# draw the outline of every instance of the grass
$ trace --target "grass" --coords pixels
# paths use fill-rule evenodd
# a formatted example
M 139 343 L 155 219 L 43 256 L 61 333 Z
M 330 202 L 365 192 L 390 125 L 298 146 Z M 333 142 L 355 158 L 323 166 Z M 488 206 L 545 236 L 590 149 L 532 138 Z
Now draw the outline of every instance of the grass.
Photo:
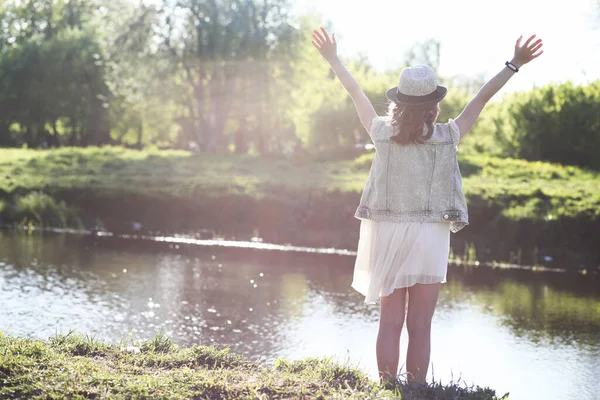
M 272 187 L 281 185 L 292 191 L 304 190 L 357 192 L 361 190 L 366 176 L 364 171 L 355 169 L 352 162 L 332 162 L 292 161 L 282 158 L 258 158 L 250 156 L 220 155 L 203 154 L 195 155 L 182 151 L 161 151 L 157 150 L 139 151 L 117 148 L 105 147 L 101 148 L 67 148 L 52 150 L 3 149 L 3 156 L 0 162 L 0 190 L 5 192 L 54 191 L 78 189 L 129 192 L 150 196 L 166 195 L 185 198 L 199 192 L 209 196 L 232 195 L 241 194 L 260 198 L 268 196 Z
M 16 196 L 13 209 L 8 209 L 12 214 L 12 219 L 19 222 L 22 225 L 27 225 L 42 226 L 47 225 L 51 227 L 64 227 L 80 225 L 76 208 L 67 206 L 64 201 L 58 201 L 49 195 L 42 192 L 33 191 L 22 196 Z
M 248 361 L 221 348 L 196 346 L 190 348 L 180 348 L 174 345 L 169 338 L 159 335 L 149 342 L 108 344 L 88 336 L 71 333 L 64 335 L 57 335 L 47 340 L 24 339 L 0 334 L 0 399 L 60 399 L 64 398 L 85 399 L 109 398 L 114 399 L 240 399 L 283 399 L 291 398 L 314 399 L 336 398 L 353 399 L 386 399 L 491 400 L 498 399 L 493 390 L 467 386 L 461 383 L 409 385 L 401 382 L 383 387 L 373 382 L 361 371 L 335 363 L 327 359 L 309 359 L 297 361 L 278 360 L 270 367 Z
M 600 219 L 600 173 L 571 166 L 566 166 L 544 162 L 530 162 L 521 160 L 497 158 L 482 156 L 465 156 L 460 160 L 466 176 L 463 183 L 466 195 L 471 204 L 481 202 L 490 207 L 502 208 L 502 215 L 511 220 L 559 220 L 563 218 L 581 218 L 593 221 Z
M 199 196 L 211 197 L 242 195 L 257 199 L 262 199 L 280 195 L 282 191 L 289 193 L 360 193 L 367 177 L 373 154 L 364 155 L 354 160 L 336 161 L 315 161 L 311 159 L 258 158 L 250 156 L 196 155 L 181 151 L 139 151 L 107 147 L 103 148 L 66 148 L 55 150 L 3 149 L 3 156 L 0 162 L 0 191 L 5 199 L 15 195 L 26 196 L 32 192 L 54 193 L 68 191 L 77 191 L 111 193 L 129 193 L 153 198 L 168 197 L 187 199 Z M 460 162 L 464 177 L 464 188 L 470 207 L 495 208 L 508 220 L 557 220 L 576 217 L 594 221 L 600 218 L 600 173 L 570 166 L 472 155 L 461 155 Z

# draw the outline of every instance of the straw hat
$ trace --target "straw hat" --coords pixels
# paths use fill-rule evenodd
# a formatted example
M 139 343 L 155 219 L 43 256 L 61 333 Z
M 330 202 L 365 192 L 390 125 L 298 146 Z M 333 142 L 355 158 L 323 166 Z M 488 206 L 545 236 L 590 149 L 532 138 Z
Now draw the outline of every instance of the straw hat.
M 437 84 L 437 78 L 435 73 L 431 67 L 424 65 L 405 68 L 401 73 L 398 86 L 389 89 L 386 93 L 386 97 L 391 101 L 403 106 L 411 106 L 434 104 L 439 102 L 447 95 L 447 88 Z

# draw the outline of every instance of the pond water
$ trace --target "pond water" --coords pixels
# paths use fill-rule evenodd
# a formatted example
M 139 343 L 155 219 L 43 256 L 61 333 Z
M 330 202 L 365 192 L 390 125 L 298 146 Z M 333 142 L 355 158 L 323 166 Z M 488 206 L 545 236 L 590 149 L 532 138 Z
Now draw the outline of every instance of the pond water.
M 179 344 L 229 345 L 233 351 L 267 364 L 278 357 L 298 358 L 328 356 L 357 366 L 376 378 L 375 341 L 377 332 L 378 306 L 364 304 L 361 296 L 350 288 L 354 260 L 352 256 L 189 245 L 61 234 L 27 236 L 21 233 L 2 233 L 0 239 L 0 330 L 14 335 L 45 338 L 72 329 L 111 341 L 129 337 L 150 339 L 158 330 L 168 334 Z M 600 285 L 595 277 L 574 274 L 450 267 L 433 321 L 432 360 L 435 379 L 447 383 L 452 379 L 495 389 L 499 395 L 510 392 L 510 399 L 600 399 Z M 402 340 L 402 358 L 406 353 L 406 340 Z

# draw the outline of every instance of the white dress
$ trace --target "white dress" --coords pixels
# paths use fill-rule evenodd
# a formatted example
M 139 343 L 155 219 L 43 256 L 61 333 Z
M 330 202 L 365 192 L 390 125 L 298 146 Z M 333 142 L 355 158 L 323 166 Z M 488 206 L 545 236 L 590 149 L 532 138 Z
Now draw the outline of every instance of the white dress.
M 377 303 L 380 297 L 389 295 L 397 288 L 405 288 L 418 284 L 445 283 L 449 256 L 450 236 L 450 228 L 448 223 L 396 222 L 379 222 L 363 219 L 361 223 L 359 240 L 352 287 L 365 296 L 365 303 Z

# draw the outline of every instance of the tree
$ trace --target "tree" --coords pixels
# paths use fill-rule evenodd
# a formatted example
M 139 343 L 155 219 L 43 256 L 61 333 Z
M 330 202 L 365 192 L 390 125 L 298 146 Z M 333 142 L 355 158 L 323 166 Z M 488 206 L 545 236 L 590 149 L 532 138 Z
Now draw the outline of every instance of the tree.
M 600 81 L 584 86 L 578 86 L 568 83 L 537 88 L 525 93 L 517 93 L 511 96 L 504 102 L 502 111 L 497 118 L 497 136 L 504 146 L 508 155 L 533 160 L 542 160 L 591 168 L 600 169 L 598 154 L 600 150 L 600 115 L 597 111 L 600 107 Z
M 105 98 L 107 94 L 101 57 L 101 49 L 92 30 L 81 30 L 84 16 L 93 11 L 93 1 L 29 1 L 25 2 L 9 1 L 2 9 L 2 33 L 0 43 L 2 50 L 0 57 L 0 84 L 3 90 L 0 94 L 0 127 L 5 144 L 21 140 L 30 146 L 39 146 L 42 142 L 58 145 L 62 142 L 74 145 L 82 145 L 106 143 L 108 139 L 108 125 Z M 75 16 L 74 11 L 77 6 L 82 7 Z
M 107 112 L 102 97 L 107 95 L 107 88 L 104 81 L 102 66 L 97 64 L 99 47 L 91 35 L 79 31 L 67 30 L 49 39 L 34 37 L 24 42 L 17 48 L 6 50 L 0 59 L 0 84 L 3 90 L 0 94 L 0 120 L 6 136 L 12 136 L 8 131 L 11 127 L 16 130 L 16 136 L 22 135 L 22 141 L 33 147 L 45 142 L 58 145 L 62 142 L 72 145 L 82 145 L 106 143 L 108 138 Z
M 432 38 L 429 38 L 422 42 L 415 43 L 409 50 L 407 50 L 404 56 L 404 64 L 409 66 L 418 65 L 428 65 L 437 73 L 440 67 L 441 49 L 441 45 L 440 41 Z
M 161 45 L 172 61 L 173 71 L 177 76 L 181 91 L 180 103 L 188 108 L 188 113 L 194 137 L 205 151 L 221 151 L 226 148 L 225 132 L 234 104 L 247 101 L 243 108 L 235 110 L 238 116 L 253 115 L 255 102 L 267 101 L 271 79 L 269 62 L 272 55 L 282 50 L 293 35 L 293 29 L 288 22 L 287 12 L 288 8 L 287 0 L 182 0 L 174 2 L 163 0 L 162 6 L 163 16 L 161 25 L 157 30 L 162 37 Z M 260 119 L 256 124 L 260 127 L 263 123 Z
M 156 45 L 157 39 L 156 30 L 160 22 L 160 10 L 141 1 L 135 2 L 128 0 L 115 0 L 104 7 L 102 15 L 103 27 L 103 32 L 101 36 L 106 74 L 106 81 L 110 91 L 108 100 L 112 140 L 119 143 L 140 148 L 147 144 L 167 145 L 173 142 L 177 132 L 177 110 L 173 101 L 175 97 L 174 82 L 168 63 L 161 55 Z

